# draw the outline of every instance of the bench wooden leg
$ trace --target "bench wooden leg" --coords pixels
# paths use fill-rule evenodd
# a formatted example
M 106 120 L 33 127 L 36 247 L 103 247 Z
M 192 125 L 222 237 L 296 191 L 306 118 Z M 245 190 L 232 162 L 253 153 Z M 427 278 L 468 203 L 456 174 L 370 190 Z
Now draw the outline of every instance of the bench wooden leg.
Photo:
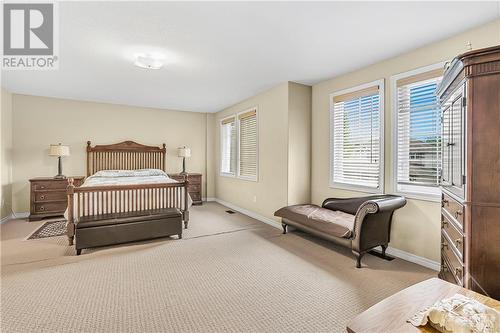
M 385 245 L 381 245 L 382 250 L 382 254 L 383 258 L 386 258 L 386 250 L 388 246 L 387 244 Z
M 283 223 L 282 222 L 283 234 L 286 234 L 287 232 L 287 224 Z
M 182 239 L 182 233 L 179 233 L 178 235 L 178 239 Z
M 77 248 L 76 253 L 77 256 L 81 254 L 82 249 L 78 249 Z
M 356 259 L 356 268 L 361 268 L 361 260 L 364 254 L 365 254 L 364 252 L 358 253 L 358 252 L 353 250 L 352 253 L 355 255 Z

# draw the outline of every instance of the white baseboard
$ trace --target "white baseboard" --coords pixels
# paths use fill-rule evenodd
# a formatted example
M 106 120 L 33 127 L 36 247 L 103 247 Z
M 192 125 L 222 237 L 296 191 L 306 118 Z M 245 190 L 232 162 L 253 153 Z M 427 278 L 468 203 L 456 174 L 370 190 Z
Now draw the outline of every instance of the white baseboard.
M 440 263 L 423 257 L 418 256 L 396 248 L 388 247 L 386 251 L 387 254 L 422 266 L 436 271 L 440 271 Z M 279 223 L 273 220 L 263 216 L 220 199 L 216 198 L 207 198 L 207 201 L 216 201 L 222 205 L 267 224 L 268 224 L 276 228 L 281 229 L 281 227 Z
M 8 215 L 0 219 L 0 224 L 5 222 L 13 218 L 13 215 L 11 214 Z
M 29 217 L 30 213 L 28 212 L 17 212 L 13 213 L 13 218 L 20 219 L 24 219 Z
M 405 260 L 436 271 L 440 271 L 440 267 L 441 267 L 440 263 L 423 257 L 418 256 L 408 252 L 395 248 L 389 246 L 386 251 L 387 254 L 391 256 Z M 378 249 L 374 251 L 382 252 Z
M 276 228 L 281 229 L 281 227 L 279 223 L 271 219 L 256 213 L 240 207 L 228 202 L 222 200 L 218 198 L 214 198 L 214 201 L 218 202 L 220 204 L 238 212 L 243 214 L 260 221 Z
M 212 197 L 208 197 L 201 199 L 206 202 L 212 202 L 216 201 L 216 198 Z

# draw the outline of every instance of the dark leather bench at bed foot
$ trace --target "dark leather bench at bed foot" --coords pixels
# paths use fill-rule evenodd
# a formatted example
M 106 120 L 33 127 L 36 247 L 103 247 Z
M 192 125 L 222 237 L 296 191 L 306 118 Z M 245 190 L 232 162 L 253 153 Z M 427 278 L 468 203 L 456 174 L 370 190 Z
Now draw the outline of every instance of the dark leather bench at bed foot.
M 81 254 L 81 249 L 111 245 L 177 235 L 179 239 L 182 238 L 182 215 L 179 209 L 175 208 L 158 209 L 143 211 L 116 213 L 81 217 L 76 225 L 75 236 L 75 246 L 77 255 Z

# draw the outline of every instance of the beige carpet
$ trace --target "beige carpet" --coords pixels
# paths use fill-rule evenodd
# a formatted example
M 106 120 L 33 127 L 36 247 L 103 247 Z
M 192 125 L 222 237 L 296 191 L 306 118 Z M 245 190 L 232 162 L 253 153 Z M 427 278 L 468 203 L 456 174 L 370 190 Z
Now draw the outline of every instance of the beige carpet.
M 23 241 L 20 234 L 34 230 L 38 226 L 19 221 L 10 221 L 2 225 L 2 251 L 1 318 L 2 332 L 246 332 L 344 332 L 346 324 L 357 314 L 375 303 L 405 287 L 435 275 L 432 271 L 398 259 L 391 262 L 367 255 L 362 269 L 357 269 L 349 251 L 335 247 L 326 242 L 300 234 L 282 235 L 279 230 L 239 214 L 229 215 L 224 212 L 225 208 L 214 202 L 193 209 L 190 229 L 183 240 L 166 240 L 88 251 L 79 257 L 73 256 L 63 237 Z

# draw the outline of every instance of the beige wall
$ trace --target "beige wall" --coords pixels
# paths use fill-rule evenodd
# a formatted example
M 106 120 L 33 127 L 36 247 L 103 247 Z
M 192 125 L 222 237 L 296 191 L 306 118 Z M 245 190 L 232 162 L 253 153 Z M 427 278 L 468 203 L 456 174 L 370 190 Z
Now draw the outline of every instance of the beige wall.
M 269 90 L 216 113 L 215 129 L 216 133 L 215 148 L 216 173 L 215 178 L 215 194 L 217 198 L 266 217 L 272 219 L 274 211 L 287 203 L 287 142 L 288 132 L 287 123 L 288 101 L 288 81 Z M 221 176 L 219 163 L 220 159 L 219 123 L 222 118 L 245 110 L 252 107 L 258 107 L 258 142 L 259 150 L 258 181 L 251 181 Z
M 310 189 L 311 185 L 310 181 L 311 173 L 311 105 L 312 87 L 291 82 L 289 82 L 288 111 L 288 205 L 290 205 L 310 202 Z
M 336 91 L 379 79 L 385 79 L 385 184 L 386 192 L 390 192 L 392 184 L 392 113 L 391 109 L 392 95 L 390 84 L 390 77 L 395 74 L 444 61 L 450 60 L 458 54 L 464 52 L 467 41 L 470 41 L 474 49 L 500 44 L 500 20 L 488 24 L 447 39 L 347 74 L 313 85 L 312 117 L 312 201 L 319 204 L 326 197 L 342 197 L 363 195 L 363 193 L 338 190 L 329 188 L 329 94 Z M 390 246 L 434 261 L 440 261 L 440 207 L 439 203 L 416 200 L 409 200 L 408 205 L 396 213 L 393 223 Z
M 206 163 L 207 175 L 206 179 L 207 185 L 206 197 L 209 199 L 213 199 L 215 196 L 215 173 L 217 172 L 215 160 L 215 136 L 216 132 L 215 121 L 215 114 L 211 113 L 206 113 L 206 126 L 207 130 L 206 143 L 206 152 L 207 158 Z
M 48 156 L 48 148 L 50 144 L 61 142 L 70 146 L 71 156 L 63 159 L 63 172 L 67 175 L 86 175 L 86 141 L 90 140 L 95 144 L 110 144 L 125 140 L 133 140 L 143 144 L 154 145 L 167 144 L 167 172 L 179 172 L 182 168 L 182 160 L 176 156 L 176 148 L 185 145 L 191 148 L 193 156 L 186 161 L 188 171 L 202 173 L 204 181 L 206 182 L 207 148 L 206 142 L 207 116 L 203 113 L 185 112 L 97 103 L 21 95 L 13 94 L 13 101 L 13 166 L 13 207 L 16 212 L 29 212 L 29 178 L 40 176 L 54 176 L 57 172 L 57 159 Z M 206 191 L 206 184 L 203 187 Z
M 0 173 L 1 177 L 0 198 L 1 209 L 0 210 L 0 218 L 6 217 L 11 213 L 12 207 L 12 94 L 2 88 L 1 93 L 0 142 Z
M 276 210 L 291 203 L 306 202 L 310 201 L 310 147 L 311 87 L 290 82 L 285 82 L 269 90 L 216 113 L 214 125 L 215 130 L 215 194 L 216 198 L 256 213 L 266 218 L 279 222 L 273 215 Z M 231 177 L 221 176 L 219 163 L 220 159 L 219 126 L 221 119 L 252 107 L 258 107 L 258 128 L 259 152 L 258 157 L 259 165 L 257 181 L 250 181 Z

